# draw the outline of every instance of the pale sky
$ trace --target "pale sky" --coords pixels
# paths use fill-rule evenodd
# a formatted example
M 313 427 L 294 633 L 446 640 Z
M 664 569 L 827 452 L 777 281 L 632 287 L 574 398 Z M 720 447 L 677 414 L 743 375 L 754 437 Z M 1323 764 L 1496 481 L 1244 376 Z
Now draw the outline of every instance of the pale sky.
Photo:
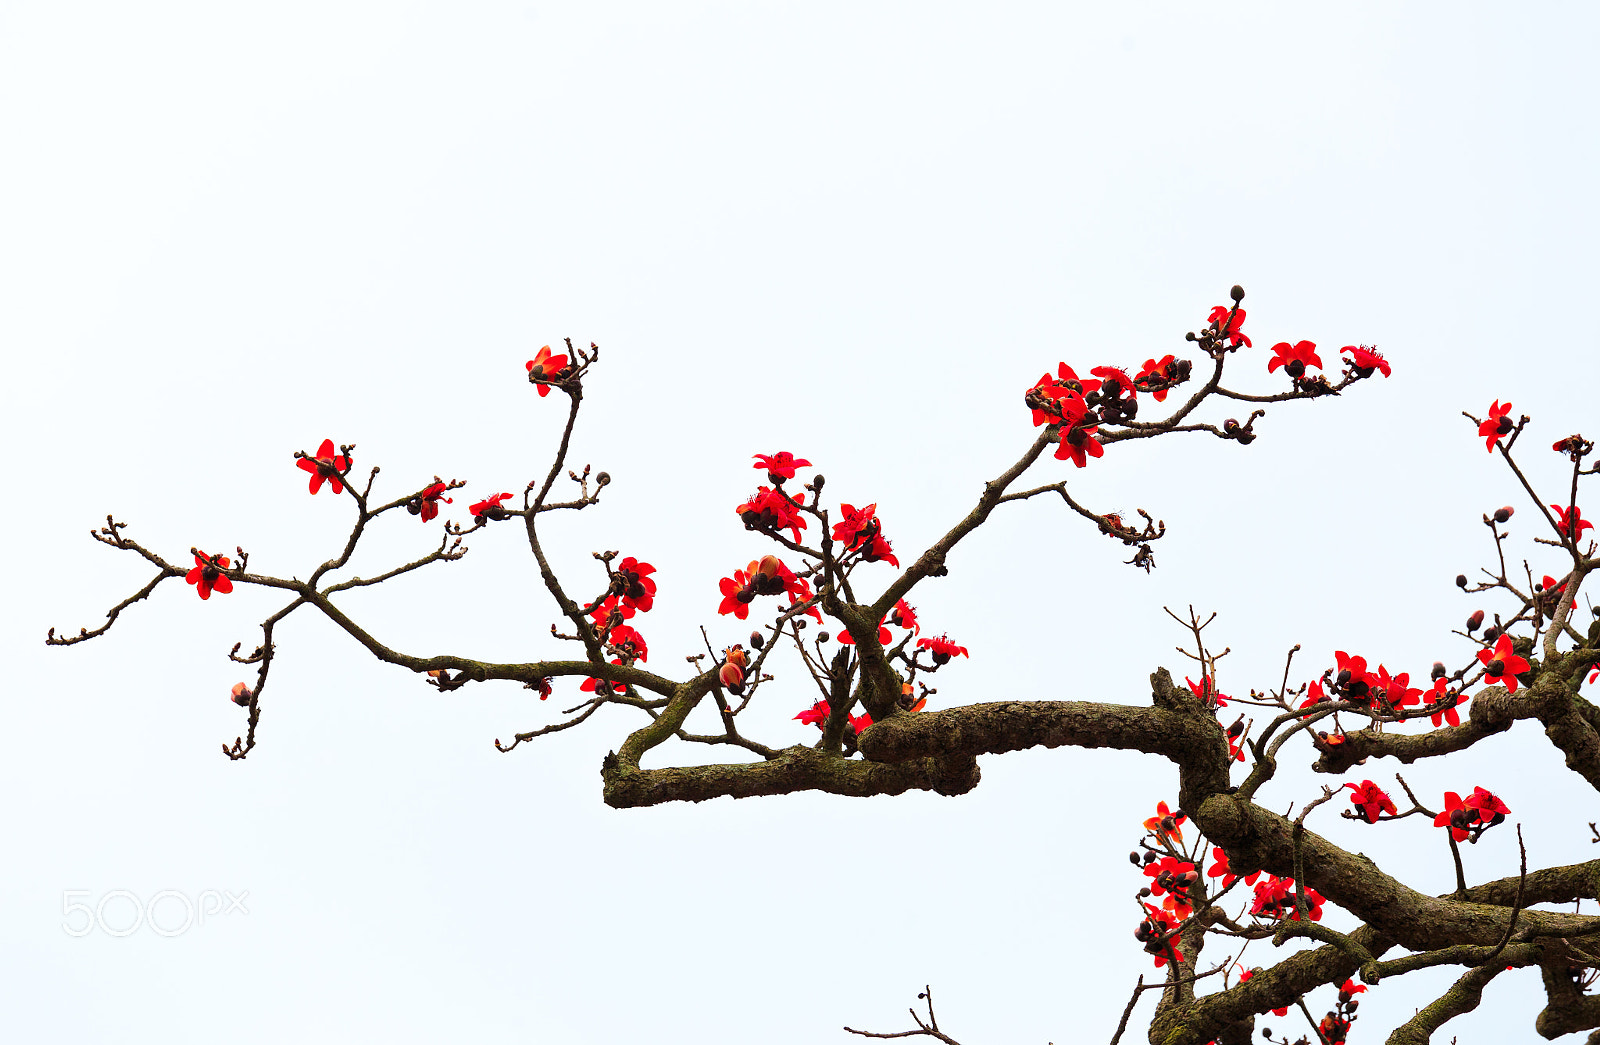
M 681 676 L 705 626 L 719 648 L 749 631 L 717 613 L 717 580 L 769 549 L 732 512 L 760 481 L 749 456 L 788 449 L 817 463 L 831 502 L 874 503 L 904 562 L 947 528 L 1034 437 L 1021 396 L 1045 369 L 1137 364 L 1169 352 L 1240 282 L 1256 347 L 1231 365 L 1241 390 L 1277 391 L 1266 348 L 1278 340 L 1377 344 L 1395 370 L 1337 400 L 1271 407 L 1249 448 L 1192 435 L 1113 447 L 1081 473 L 1047 458 L 1031 474 L 1102 510 L 1146 508 L 1169 525 L 1151 575 L 1055 503 L 1010 504 L 910 598 L 925 624 L 971 650 L 938 677 L 934 708 L 1019 696 L 1144 703 L 1154 667 L 1192 673 L 1163 605 L 1216 611 L 1225 692 L 1277 685 L 1290 644 L 1303 682 L 1348 649 L 1414 674 L 1468 654 L 1451 630 L 1479 605 L 1452 585 L 1493 555 L 1480 513 L 1517 504 L 1510 557 L 1555 570 L 1524 520 L 1533 507 L 1462 416 L 1502 399 L 1534 417 L 1528 469 L 1554 492 L 1563 470 L 1548 442 L 1594 426 L 1597 17 L 1588 5 L 1309 5 L 905 4 L 9 4 L 0 9 L 0 332 L 15 373 L 5 436 L 14 449 L 0 783 L 8 857 L 0 874 L 0 1028 L 14 1041 L 436 1042 L 502 1035 L 547 1042 L 848 1042 L 841 1025 L 894 1032 L 926 982 L 946 1031 L 966 1043 L 1107 1041 L 1137 975 L 1153 971 L 1132 936 L 1140 877 L 1125 856 L 1176 773 L 1150 756 L 1065 749 L 988 758 L 973 794 L 852 800 L 815 794 L 614 812 L 600 801 L 599 762 L 639 721 L 617 710 L 505 756 L 491 742 L 548 723 L 577 701 L 575 680 L 545 703 L 511 683 L 438 693 L 302 611 L 282 627 L 255 754 L 232 764 L 217 751 L 245 728 L 227 688 L 250 675 L 224 656 L 285 600 L 254 589 L 202 601 L 172 581 L 92 644 L 47 650 L 44 631 L 92 626 L 154 571 L 87 538 L 109 511 L 168 559 L 243 545 L 260 571 L 304 577 L 343 542 L 351 506 L 307 490 L 292 453 L 351 442 L 386 499 L 438 476 L 469 480 L 445 514 L 544 474 L 565 400 L 535 396 L 522 366 L 543 343 L 600 344 L 571 458 L 615 476 L 600 505 L 542 529 L 575 589 L 599 574 L 590 552 L 615 548 L 658 566 L 657 608 L 640 622 L 655 671 Z M 344 600 L 350 613 L 401 650 L 520 660 L 568 656 L 517 527 L 474 534 L 467 558 Z M 1423 796 L 1487 785 L 1510 804 L 1537 866 L 1587 858 L 1594 799 L 1526 722 L 1457 761 L 1357 769 L 1389 786 L 1397 767 Z M 64 932 L 66 891 L 78 898 L 248 892 L 245 907 L 174 936 Z M 1428 891 L 1452 884 L 1447 849 L 1427 824 L 1353 825 L 1329 809 L 1316 828 Z M 1477 1015 L 1446 1028 L 1463 1043 L 1529 1039 L 1542 990 L 1528 970 L 1496 979 Z M 794 658 L 774 658 L 752 732 L 775 747 L 815 739 L 790 717 L 816 699 Z M 1449 984 L 1448 973 L 1384 983 L 1364 996 L 1357 1032 L 1375 1040 Z M 353 567 L 368 574 L 425 552 L 440 532 L 406 516 L 384 520 Z M 1516 873 L 1509 829 L 1466 853 L 1472 881 Z M 1288 768 L 1262 799 L 1281 810 L 1339 782 Z

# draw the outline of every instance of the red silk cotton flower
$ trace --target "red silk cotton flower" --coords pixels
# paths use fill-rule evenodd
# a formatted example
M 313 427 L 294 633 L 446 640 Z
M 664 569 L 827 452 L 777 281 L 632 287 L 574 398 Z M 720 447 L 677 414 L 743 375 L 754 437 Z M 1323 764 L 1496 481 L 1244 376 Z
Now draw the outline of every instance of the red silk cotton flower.
M 1103 389 L 1117 397 L 1127 396 L 1131 397 L 1136 396 L 1137 390 L 1134 382 L 1124 370 L 1115 367 L 1104 366 L 1092 368 L 1091 373 L 1103 380 Z
M 1456 792 L 1445 792 L 1445 809 L 1434 818 L 1434 826 L 1450 828 L 1454 841 L 1466 840 L 1470 836 L 1473 840 L 1487 828 L 1503 822 L 1510 810 L 1498 797 L 1480 786 L 1464 802 Z
M 944 634 L 934 638 L 927 638 L 919 639 L 917 643 L 918 648 L 925 648 L 930 650 L 935 666 L 942 666 L 957 654 L 971 658 L 966 647 L 958 646 Z
M 1493 794 L 1480 786 L 1476 786 L 1472 795 L 1467 797 L 1463 803 L 1463 807 L 1476 811 L 1479 822 L 1487 826 L 1493 826 L 1502 822 L 1510 811 L 1503 801 Z
M 719 614 L 733 613 L 740 621 L 748 618 L 749 604 L 758 595 L 789 593 L 791 606 L 813 598 L 809 583 L 796 575 L 774 556 L 769 555 L 756 562 L 751 562 L 745 570 L 736 571 L 732 577 L 720 579 L 720 590 L 724 598 L 719 607 Z M 820 621 L 821 613 L 813 606 L 805 612 Z
M 1297 905 L 1294 879 L 1269 876 L 1255 887 L 1251 913 L 1260 917 L 1296 921 L 1301 918 Z M 1304 901 L 1307 914 L 1312 921 L 1321 921 L 1324 898 L 1313 889 L 1306 887 L 1304 891 Z
M 917 621 L 915 609 L 906 603 L 901 598 L 896 604 L 890 615 L 889 620 L 897 626 L 910 630 L 915 634 L 920 632 L 920 625 Z
M 880 645 L 887 646 L 892 642 L 892 633 L 884 626 L 884 622 L 880 620 L 877 630 L 877 638 Z M 839 642 L 844 645 L 855 645 L 855 640 L 848 630 L 841 629 L 837 637 Z
M 1281 342 L 1273 346 L 1274 356 L 1268 361 L 1269 374 L 1282 365 L 1291 377 L 1297 379 L 1303 377 L 1308 366 L 1313 366 L 1321 370 L 1323 365 L 1315 350 L 1315 344 L 1307 339 L 1291 344 L 1287 342 Z
M 1145 383 L 1148 379 L 1155 378 L 1163 382 L 1170 379 L 1166 369 L 1174 360 L 1174 355 L 1168 354 L 1159 360 L 1153 359 L 1146 360 L 1134 379 L 1136 384 Z M 1163 387 L 1151 392 L 1152 397 L 1158 402 L 1164 402 L 1171 388 Z
M 1343 786 L 1353 791 L 1351 801 L 1362 813 L 1367 822 L 1376 823 L 1380 813 L 1386 813 L 1392 816 L 1397 814 L 1397 809 L 1390 797 L 1371 780 L 1364 780 L 1359 784 L 1347 783 Z
M 804 492 L 791 498 L 782 491 L 763 486 L 749 500 L 735 508 L 747 529 L 775 532 L 785 529 L 790 529 L 797 544 L 801 539 L 800 530 L 807 528 L 806 523 L 799 510 L 805 499 Z
M 538 385 L 538 393 L 542 398 L 549 394 L 549 383 L 560 378 L 561 374 L 568 368 L 569 359 L 566 354 L 551 355 L 551 348 L 547 345 L 542 347 L 534 359 L 526 363 L 530 383 Z
M 824 727 L 827 717 L 831 711 L 831 707 L 826 700 L 819 700 L 812 706 L 793 717 L 803 724 L 815 725 L 820 729 Z
M 1242 343 L 1247 347 L 1254 347 L 1249 337 L 1239 331 L 1247 313 L 1242 309 L 1231 309 L 1227 306 L 1214 306 L 1208 317 L 1208 322 L 1216 327 L 1219 335 L 1225 337 L 1235 347 Z
M 1490 684 L 1500 683 L 1504 685 L 1509 693 L 1515 693 L 1518 687 L 1517 675 L 1524 673 L 1529 669 L 1529 661 L 1513 653 L 1513 640 L 1509 635 L 1501 634 L 1494 649 L 1480 649 L 1476 657 L 1485 665 L 1485 680 Z
M 656 582 L 648 575 L 656 571 L 652 564 L 640 562 L 630 555 L 618 564 L 612 590 L 621 596 L 624 605 L 646 613 L 653 607 L 653 597 L 657 589 Z
M 502 506 L 502 502 L 513 495 L 509 492 L 505 492 L 488 497 L 482 501 L 469 505 L 469 511 L 472 516 L 495 520 L 507 518 L 506 510 Z
M 1229 698 L 1217 691 L 1212 677 L 1204 674 L 1201 681 L 1197 683 L 1185 677 L 1185 681 L 1195 697 L 1204 707 L 1210 709 L 1226 707 Z
M 411 514 L 420 515 L 422 521 L 426 523 L 434 519 L 439 513 L 439 503 L 441 499 L 446 503 L 453 503 L 453 498 L 442 497 L 448 488 L 446 483 L 439 481 L 436 476 L 435 481 L 407 504 L 407 509 Z
M 1215 860 L 1212 866 L 1207 872 L 1208 877 L 1223 877 L 1222 887 L 1227 889 L 1239 876 L 1234 874 L 1230 868 L 1226 854 L 1221 847 L 1213 847 L 1213 856 Z M 1247 885 L 1254 885 L 1257 880 L 1263 872 L 1258 870 L 1242 877 Z
M 790 452 L 782 451 L 772 455 L 753 455 L 757 463 L 754 468 L 767 471 L 769 480 L 775 487 L 785 480 L 794 478 L 796 468 L 811 465 L 809 460 L 795 458 Z
M 862 560 L 867 562 L 886 561 L 897 567 L 899 563 L 893 554 L 889 542 L 881 536 L 881 521 L 875 517 L 875 504 L 858 509 L 847 503 L 840 506 L 844 519 L 833 527 L 832 538 L 846 544 L 846 551 L 862 550 Z
M 1512 407 L 1511 402 L 1501 403 L 1497 399 L 1491 406 L 1488 416 L 1479 426 L 1478 434 L 1486 439 L 1486 450 L 1492 453 L 1498 439 L 1511 433 L 1514 428 L 1514 422 L 1507 416 Z
M 636 659 L 640 661 L 648 661 L 648 648 L 642 636 L 630 626 L 620 623 L 611 629 L 607 638 L 608 644 L 626 660 Z
M 1447 721 L 1451 727 L 1460 725 L 1459 705 L 1470 698 L 1447 690 L 1449 679 L 1441 677 L 1435 681 L 1423 710 L 1425 711 L 1454 701 L 1456 705 L 1437 711 L 1431 711 L 1430 716 L 1433 726 L 1439 727 Z
M 335 448 L 331 439 L 324 439 L 314 458 L 301 458 L 297 463 L 297 467 L 304 471 L 311 473 L 309 488 L 311 494 L 317 494 L 325 481 L 329 484 L 331 490 L 336 495 L 342 493 L 344 488 L 340 476 L 350 468 L 350 462 L 347 457 L 335 454 Z
M 1085 467 L 1087 458 L 1092 457 L 1098 458 L 1103 456 L 1103 447 L 1095 437 L 1098 430 L 1096 426 L 1084 426 L 1080 424 L 1083 415 L 1080 413 L 1072 425 L 1063 425 L 1060 435 L 1060 442 L 1054 456 L 1058 460 L 1071 460 L 1077 468 Z
M 203 552 L 197 552 L 194 557 L 196 566 L 187 573 L 186 578 L 187 583 L 197 585 L 197 593 L 202 600 L 208 600 L 213 591 L 227 595 L 233 590 L 231 581 L 222 570 L 229 568 L 231 564 L 228 556 L 207 557 Z
M 1176 931 L 1182 920 L 1150 904 L 1144 903 L 1146 917 L 1135 930 L 1135 938 L 1144 945 L 1144 950 L 1153 956 L 1155 968 L 1165 967 L 1169 959 L 1180 963 L 1184 961 L 1184 957 L 1177 947 Z
M 1345 346 L 1341 352 L 1350 354 L 1350 361 L 1357 375 L 1362 378 L 1369 378 L 1375 370 L 1381 372 L 1386 378 L 1391 376 L 1391 365 L 1382 355 L 1366 346 Z
M 1183 840 L 1181 825 L 1187 818 L 1183 812 L 1173 813 L 1165 801 L 1158 802 L 1156 815 L 1143 821 L 1143 826 L 1155 835 L 1159 843 L 1165 844 L 1174 839 L 1181 844 Z
M 820 700 L 810 708 L 793 717 L 803 724 L 816 725 L 820 730 L 825 728 L 827 718 L 831 712 L 831 705 L 825 700 Z M 848 721 L 854 731 L 859 735 L 872 725 L 872 720 L 869 714 L 865 714 L 848 716 Z
M 1082 390 L 1084 383 L 1074 378 L 1070 383 L 1060 383 L 1046 373 L 1025 395 L 1025 404 L 1031 408 L 1034 427 L 1062 423 L 1068 416 L 1081 418 L 1088 409 Z M 1087 383 L 1098 389 L 1100 381 L 1092 380 Z M 1071 374 L 1071 369 L 1062 364 L 1061 368 Z
M 1549 506 L 1558 514 L 1559 520 L 1555 525 L 1557 532 L 1563 537 L 1581 538 L 1584 530 L 1593 529 L 1594 523 L 1582 519 L 1580 509 L 1575 505 L 1568 507 L 1553 504 Z

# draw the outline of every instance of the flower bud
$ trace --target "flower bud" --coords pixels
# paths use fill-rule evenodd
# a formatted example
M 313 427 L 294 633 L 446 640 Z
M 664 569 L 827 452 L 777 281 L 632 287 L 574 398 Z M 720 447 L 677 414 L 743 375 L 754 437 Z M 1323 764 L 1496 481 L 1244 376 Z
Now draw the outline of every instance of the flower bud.
M 607 471 L 600 471 L 595 477 L 596 485 L 602 487 L 607 485 L 613 480 Z
M 759 632 L 753 631 L 749 638 L 749 642 L 752 647 L 758 650 L 763 649 L 765 642 L 764 638 Z
M 232 687 L 231 694 L 231 698 L 233 702 L 240 706 L 248 706 L 253 696 L 251 689 L 245 683 L 241 682 L 236 684 Z
M 1455 581 L 1456 585 L 1464 590 L 1468 585 L 1468 578 L 1463 574 L 1458 574 Z
M 1493 518 L 1496 523 L 1505 524 L 1514 514 L 1514 508 L 1510 506 L 1502 506 L 1493 513 Z
M 1232 301 L 1236 303 L 1241 302 L 1246 293 L 1241 285 L 1234 285 L 1230 290 L 1230 297 Z
M 829 641 L 831 637 L 829 632 L 824 631 L 819 633 L 818 638 L 818 642 L 825 642 Z
M 1136 851 L 1129 852 L 1130 862 L 1137 867 L 1142 865 L 1140 854 Z
M 1445 665 L 1440 661 L 1435 661 L 1431 670 L 1430 677 L 1437 680 L 1446 676 L 1447 672 Z
M 1484 614 L 1482 610 L 1477 610 L 1468 619 L 1466 623 L 1466 629 L 1469 633 L 1474 631 L 1483 624 Z

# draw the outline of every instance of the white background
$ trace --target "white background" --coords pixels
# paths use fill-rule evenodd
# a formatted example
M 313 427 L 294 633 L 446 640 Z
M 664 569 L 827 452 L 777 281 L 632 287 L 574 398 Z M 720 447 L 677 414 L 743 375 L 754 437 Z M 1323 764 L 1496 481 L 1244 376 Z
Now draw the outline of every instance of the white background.
M 1015 696 L 1144 703 L 1155 666 L 1187 671 L 1162 605 L 1217 610 L 1225 692 L 1276 685 L 1290 644 L 1303 682 L 1345 649 L 1414 673 L 1470 653 L 1450 632 L 1478 605 L 1451 584 L 1492 555 L 1480 513 L 1516 503 L 1512 558 L 1554 571 L 1526 500 L 1461 415 L 1501 398 L 1534 416 L 1527 468 L 1557 491 L 1563 467 L 1548 442 L 1594 424 L 1595 13 L 1584 6 L 1352 5 L 1333 15 L 1302 6 L 826 4 L 47 4 L 0 8 L 0 330 L 10 367 L 4 723 L 0 723 L 0 1020 L 13 1040 L 434 1042 L 506 1034 L 548 1042 L 843 1042 L 842 1025 L 897 1031 L 922 984 L 934 984 L 943 1028 L 966 1043 L 1106 1040 L 1140 971 L 1129 849 L 1175 774 L 1147 756 L 1066 750 L 989 758 L 974 794 L 855 801 L 813 794 L 617 812 L 600 803 L 599 761 L 638 721 L 619 711 L 505 756 L 490 741 L 552 721 L 577 685 L 542 703 L 510 683 L 439 694 L 303 612 L 283 627 L 255 754 L 231 764 L 217 750 L 244 729 L 225 652 L 283 600 L 254 589 L 203 602 L 172 581 L 92 644 L 46 650 L 44 629 L 92 626 L 152 571 L 85 536 L 110 511 L 169 559 L 244 545 L 256 570 L 303 576 L 339 547 L 351 506 L 307 490 L 291 452 L 350 441 L 389 497 L 439 476 L 471 480 L 447 511 L 543 475 L 565 399 L 533 395 L 522 364 L 562 336 L 602 345 L 572 454 L 617 478 L 598 507 L 544 528 L 573 590 L 597 589 L 591 551 L 615 548 L 658 566 L 658 609 L 638 621 L 657 671 L 681 673 L 704 624 L 719 649 L 747 630 L 717 613 L 717 580 L 766 550 L 732 513 L 758 482 L 749 455 L 787 448 L 826 472 L 828 502 L 873 503 L 909 562 L 1033 439 L 1021 393 L 1055 363 L 1133 365 L 1171 351 L 1241 282 L 1256 347 L 1237 358 L 1235 386 L 1276 391 L 1266 348 L 1277 340 L 1378 344 L 1395 369 L 1339 399 L 1271 408 L 1250 448 L 1195 435 L 1113 447 L 1081 473 L 1048 458 L 1034 472 L 1100 509 L 1146 507 L 1170 526 L 1150 576 L 1056 503 L 1009 505 L 909 601 L 972 653 L 939 675 L 935 707 Z M 514 524 L 474 536 L 466 559 L 343 600 L 350 613 L 402 650 L 524 660 L 571 654 L 547 636 L 554 615 Z M 1427 802 L 1483 783 L 1510 803 L 1536 866 L 1587 858 L 1594 798 L 1527 722 L 1462 759 L 1401 769 Z M 177 935 L 68 936 L 60 906 L 66 892 L 249 890 L 248 908 Z M 1311 824 L 1431 892 L 1452 884 L 1443 837 L 1419 818 L 1374 828 L 1338 819 L 1339 801 Z M 1497 979 L 1477 1014 L 1446 1029 L 1465 1043 L 1528 1039 L 1542 992 L 1532 970 Z M 1383 984 L 1364 997 L 1359 1039 L 1373 1041 L 1450 982 L 1449 971 Z M 815 736 L 789 718 L 815 699 L 790 660 L 746 727 L 776 746 Z M 404 515 L 379 528 L 353 569 L 370 574 L 431 548 L 440 532 Z M 1472 881 L 1516 873 L 1510 824 L 1465 854 Z M 1330 782 L 1288 770 L 1263 799 L 1281 810 Z M 1391 762 L 1358 769 L 1398 794 Z

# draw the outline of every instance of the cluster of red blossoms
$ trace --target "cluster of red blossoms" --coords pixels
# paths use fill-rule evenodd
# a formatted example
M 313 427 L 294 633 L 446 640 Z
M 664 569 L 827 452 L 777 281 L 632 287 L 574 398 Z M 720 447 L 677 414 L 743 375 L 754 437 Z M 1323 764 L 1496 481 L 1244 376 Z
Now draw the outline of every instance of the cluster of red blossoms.
M 1293 879 L 1269 875 L 1254 886 L 1254 896 L 1250 911 L 1251 915 L 1276 920 L 1300 920 L 1300 912 L 1296 904 L 1296 887 Z M 1304 906 L 1311 921 L 1321 920 L 1324 898 L 1313 889 L 1306 887 L 1304 891 Z
M 868 562 L 886 561 L 895 566 L 899 566 L 898 560 L 892 553 L 890 543 L 881 536 L 881 522 L 875 516 L 876 503 L 859 509 L 845 502 L 841 507 L 842 520 L 833 527 L 832 540 L 845 544 L 847 553 L 860 550 L 862 560 Z
M 804 493 L 791 494 L 784 485 L 795 479 L 797 470 L 812 463 L 787 451 L 753 455 L 755 469 L 766 473 L 768 483 L 735 509 L 746 527 L 783 540 L 782 531 L 788 531 L 797 545 L 806 526 L 806 512 L 827 520 L 817 501 L 808 507 Z M 778 556 L 768 555 L 721 579 L 719 614 L 747 620 L 751 603 L 760 596 L 788 594 L 790 610 L 797 606 L 820 623 L 822 618 L 808 580 L 792 571 Z M 845 571 L 859 563 L 886 562 L 898 568 L 900 564 L 883 532 L 875 503 L 860 507 L 842 502 L 837 520 L 825 540 L 842 546 L 834 567 Z M 889 647 L 895 640 L 889 624 L 908 630 L 902 645 L 921 631 L 915 610 L 901 598 L 877 625 L 877 643 Z M 956 655 L 969 656 L 967 649 L 942 636 L 918 640 L 917 648 L 928 650 L 934 664 L 912 666 L 934 671 Z M 728 649 L 718 675 L 722 685 L 737 694 L 745 681 L 745 655 L 738 646 Z M 824 728 L 832 709 L 824 698 L 794 717 L 802 723 Z M 921 710 L 927 698 L 915 699 L 911 683 L 905 683 L 899 706 L 911 711 Z M 865 713 L 848 717 L 850 728 L 858 733 L 871 725 L 871 717 Z M 840 629 L 836 638 L 843 646 L 855 645 L 856 639 L 847 629 Z M 820 492 L 823 479 L 818 475 L 813 488 Z M 831 637 L 824 631 L 821 641 Z
M 1450 827 L 1452 840 L 1476 843 L 1484 831 L 1503 822 L 1510 811 L 1503 801 L 1482 787 L 1475 787 L 1474 792 L 1464 800 L 1455 792 L 1445 792 L 1445 809 L 1434 818 L 1434 827 Z
M 1444 676 L 1442 664 L 1436 666 L 1430 689 L 1426 690 L 1411 685 L 1408 671 L 1392 675 L 1381 663 L 1376 671 L 1370 671 L 1365 657 L 1335 651 L 1336 667 L 1309 685 L 1307 696 L 1300 706 L 1306 708 L 1333 700 L 1344 700 L 1386 714 L 1393 714 L 1400 723 L 1410 720 L 1407 709 L 1418 705 L 1418 714 L 1428 714 L 1436 727 L 1447 721 L 1452 726 L 1459 725 L 1458 706 L 1468 698 L 1449 688 L 1449 680 Z
M 631 556 L 622 559 L 614 570 L 608 569 L 608 586 L 606 592 L 589 607 L 589 616 L 601 641 L 613 656 L 611 663 L 624 666 L 648 660 L 648 645 L 636 628 L 624 622 L 652 608 L 657 586 L 651 575 L 656 568 Z M 608 694 L 613 684 L 591 677 L 579 686 L 581 691 Z M 548 689 L 541 691 L 541 700 L 549 695 Z
M 753 561 L 743 570 L 735 571 L 732 577 L 725 577 L 720 580 L 720 591 L 724 597 L 718 611 L 722 616 L 732 612 L 740 621 L 748 618 L 749 605 L 758 596 L 788 593 L 791 606 L 810 601 L 814 597 L 807 580 L 799 577 L 774 555 L 767 555 L 758 561 Z M 805 610 L 820 622 L 820 613 L 814 606 Z
M 811 707 L 796 715 L 795 719 L 803 724 L 814 725 L 820 729 L 825 728 L 826 721 L 832 710 L 831 704 L 825 700 L 819 700 Z M 851 715 L 848 719 L 851 729 L 858 735 L 873 724 L 870 715 L 864 712 L 860 715 Z
M 1025 403 L 1032 411 L 1034 426 L 1049 425 L 1057 427 L 1061 439 L 1054 457 L 1072 461 L 1076 467 L 1085 467 L 1088 458 L 1104 456 L 1098 426 L 1134 420 L 1138 412 L 1137 394 L 1143 391 L 1162 403 L 1170 390 L 1190 379 L 1193 363 L 1167 355 L 1159 359 L 1147 359 L 1134 377 L 1118 367 L 1104 366 L 1091 368 L 1092 379 L 1081 377 L 1066 362 L 1060 362 L 1054 376 L 1047 372 L 1025 393 Z M 1276 344 L 1267 366 L 1269 374 L 1282 367 L 1300 389 L 1309 368 L 1324 368 L 1314 342 L 1303 340 Z M 1246 313 L 1241 308 L 1218 305 L 1208 314 L 1209 337 L 1229 350 L 1254 346 L 1241 329 Z M 1367 378 L 1377 371 L 1388 377 L 1392 366 L 1383 356 L 1369 346 L 1347 346 L 1342 349 L 1352 377 Z M 1225 433 L 1247 444 L 1255 435 L 1233 421 Z M 1321 377 L 1315 379 L 1325 391 L 1328 387 Z M 1236 302 L 1244 292 L 1235 287 Z

